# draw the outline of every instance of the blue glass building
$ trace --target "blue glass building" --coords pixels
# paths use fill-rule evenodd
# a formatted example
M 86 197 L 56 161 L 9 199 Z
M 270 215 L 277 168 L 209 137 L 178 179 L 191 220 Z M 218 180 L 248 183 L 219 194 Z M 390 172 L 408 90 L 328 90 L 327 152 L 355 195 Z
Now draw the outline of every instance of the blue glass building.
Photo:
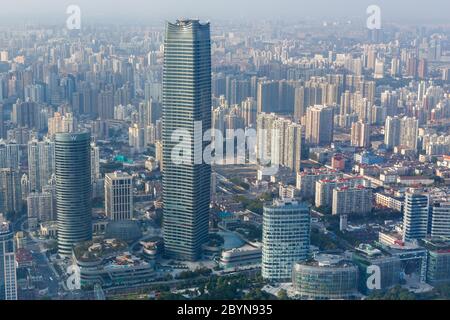
M 80 242 L 91 240 L 92 236 L 91 188 L 91 170 L 90 145 L 91 139 L 89 133 L 63 133 L 55 135 L 55 161 L 56 183 L 56 198 L 58 230 L 58 251 L 60 255 L 67 256 L 72 256 L 72 246 Z
M 174 23 L 167 23 L 166 30 L 164 53 L 163 94 L 163 199 L 164 209 L 163 227 L 165 255 L 170 258 L 193 261 L 198 260 L 201 256 L 201 247 L 208 239 L 211 167 L 201 159 L 199 164 L 198 157 L 210 142 L 202 141 L 203 134 L 211 128 L 211 59 L 210 28 L 209 23 L 203 25 L 197 20 L 179 20 Z M 179 162 L 179 154 L 173 150 L 179 145 L 181 136 L 175 132 L 184 132 L 184 150 L 189 151 L 183 154 L 188 161 Z

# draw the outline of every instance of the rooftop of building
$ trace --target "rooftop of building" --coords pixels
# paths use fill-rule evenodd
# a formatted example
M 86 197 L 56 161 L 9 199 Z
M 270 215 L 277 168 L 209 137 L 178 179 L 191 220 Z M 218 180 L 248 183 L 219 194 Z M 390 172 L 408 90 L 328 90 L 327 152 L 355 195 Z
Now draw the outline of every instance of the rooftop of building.
M 333 190 L 340 191 L 357 190 L 372 190 L 369 188 L 367 188 L 362 185 L 358 185 L 353 187 L 345 186 L 336 188 Z
M 140 267 L 149 266 L 149 263 L 136 256 L 135 256 L 128 252 L 124 252 L 123 254 L 120 254 L 106 261 L 105 266 L 104 265 L 105 270 L 112 269 L 118 269 L 130 267 Z
M 128 173 L 121 171 L 116 171 L 112 173 L 108 173 L 104 176 L 107 176 L 111 178 L 117 178 L 115 179 L 122 178 L 131 178 L 131 177 Z
M 128 246 L 126 242 L 116 239 L 105 239 L 98 241 L 90 241 L 81 243 L 75 246 L 73 250 L 75 256 L 78 261 L 85 262 L 92 262 L 96 261 L 101 260 L 110 256 L 118 255 L 128 249 Z
M 0 221 L 0 234 L 6 234 L 11 232 L 10 224 L 8 222 L 4 221 Z
M 430 239 L 425 239 L 420 242 L 421 245 L 428 250 L 433 252 L 442 253 L 450 253 L 450 239 L 448 238 L 428 238 Z
M 364 255 L 365 256 L 370 258 L 381 257 L 384 255 L 383 251 L 369 244 L 360 244 L 359 246 L 355 248 L 356 252 Z
M 257 243 L 259 244 L 253 245 L 247 244 L 239 248 L 234 248 L 229 250 L 223 251 L 223 254 L 242 253 L 256 251 L 260 251 L 262 248 L 262 244 L 261 244 Z
M 275 199 L 271 205 L 264 206 L 266 207 L 264 208 L 279 209 L 300 208 L 307 208 L 309 204 L 302 202 L 301 202 L 291 199 Z
M 360 180 L 364 180 L 364 177 L 360 176 L 354 176 L 352 177 L 348 177 L 333 179 L 324 179 L 319 181 L 319 182 L 324 183 L 343 183 L 351 181 Z
M 302 265 L 314 267 L 327 268 L 334 268 L 354 266 L 354 263 L 349 260 L 345 255 L 341 254 L 328 254 L 322 253 L 320 254 L 316 254 L 313 259 L 303 262 L 298 263 L 298 265 Z

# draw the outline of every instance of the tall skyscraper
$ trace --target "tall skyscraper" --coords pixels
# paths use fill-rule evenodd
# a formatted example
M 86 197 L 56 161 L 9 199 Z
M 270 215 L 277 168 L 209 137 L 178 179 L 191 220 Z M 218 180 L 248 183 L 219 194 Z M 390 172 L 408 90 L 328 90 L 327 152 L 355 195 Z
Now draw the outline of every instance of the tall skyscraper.
M 90 133 L 58 133 L 55 137 L 56 198 L 57 208 L 58 234 L 58 246 L 59 254 L 66 256 L 72 255 L 72 246 L 79 242 L 90 240 L 92 236 L 91 193 L 91 180 Z
M 126 173 L 120 172 L 116 172 L 112 173 L 105 174 L 105 204 L 106 214 L 108 218 L 114 221 L 131 220 L 133 216 L 133 178 Z
M 210 23 L 202 24 L 197 20 L 179 20 L 175 23 L 168 23 L 166 27 L 164 58 L 163 87 L 163 161 L 164 165 L 163 180 L 163 194 L 164 216 L 163 231 L 166 256 L 177 259 L 196 260 L 201 257 L 201 247 L 208 239 L 211 169 L 210 164 L 193 160 L 198 153 L 201 145 L 200 155 L 209 143 L 201 141 L 204 133 L 211 128 L 211 62 Z M 178 154 L 173 154 L 174 149 L 180 142 L 172 137 L 177 130 L 182 130 L 190 136 L 184 150 L 190 152 L 188 162 L 179 163 Z M 202 127 L 200 132 L 193 129 L 200 123 Z
M 272 206 L 264 207 L 263 220 L 263 240 L 262 263 L 262 276 L 271 281 L 288 281 L 291 279 L 292 269 L 295 263 L 308 259 L 310 240 L 310 212 L 309 207 L 305 204 L 294 201 L 286 200 L 276 200 Z
M 5 222 L 2 216 L 0 216 L 0 300 L 17 300 L 17 282 L 16 269 L 15 252 L 13 232 L 9 223 Z
M 406 243 L 408 241 L 419 240 L 427 237 L 428 233 L 429 221 L 429 196 L 418 191 L 414 190 L 409 190 L 406 194 L 404 205 L 403 239 Z
M 316 106 L 308 108 L 307 112 L 306 127 L 306 139 L 310 144 L 317 145 L 323 145 L 330 144 L 333 140 L 334 120 L 333 118 L 334 112 L 332 107 L 324 106 L 320 106 L 316 105 Z

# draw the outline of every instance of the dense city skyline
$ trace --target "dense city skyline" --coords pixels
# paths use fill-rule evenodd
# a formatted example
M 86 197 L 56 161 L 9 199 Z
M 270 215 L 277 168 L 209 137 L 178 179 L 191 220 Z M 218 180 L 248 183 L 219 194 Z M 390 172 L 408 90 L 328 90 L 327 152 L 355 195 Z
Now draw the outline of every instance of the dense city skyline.
M 431 0 L 426 3 L 415 1 L 313 1 L 137 1 L 23 1 L 20 6 L 10 2 L 0 5 L 0 300 L 174 300 L 164 312 L 208 317 L 220 311 L 207 307 L 189 307 L 200 300 L 221 300 L 229 315 L 269 315 L 280 309 L 278 300 L 444 300 L 450 298 L 450 25 L 447 17 L 450 5 Z

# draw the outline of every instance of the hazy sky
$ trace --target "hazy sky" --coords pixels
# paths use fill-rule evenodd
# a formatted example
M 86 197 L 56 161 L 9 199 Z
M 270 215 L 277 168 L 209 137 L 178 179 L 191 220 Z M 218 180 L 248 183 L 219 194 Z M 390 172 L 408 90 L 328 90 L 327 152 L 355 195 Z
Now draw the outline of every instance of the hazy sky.
M 0 19 L 5 23 L 13 20 L 20 23 L 29 22 L 46 22 L 50 23 L 64 21 L 67 16 L 65 12 L 68 5 L 73 4 L 79 5 L 82 11 L 82 17 L 91 23 L 97 21 L 107 22 L 121 21 L 149 21 L 157 22 L 161 20 L 172 19 L 179 17 L 198 17 L 203 20 L 224 18 L 249 19 L 272 18 L 287 19 L 307 17 L 318 18 L 341 18 L 345 17 L 365 19 L 367 5 L 376 4 L 381 7 L 382 18 L 388 21 L 408 22 L 427 23 L 433 22 L 450 24 L 450 1 L 446 0 L 68 0 L 0 0 Z

